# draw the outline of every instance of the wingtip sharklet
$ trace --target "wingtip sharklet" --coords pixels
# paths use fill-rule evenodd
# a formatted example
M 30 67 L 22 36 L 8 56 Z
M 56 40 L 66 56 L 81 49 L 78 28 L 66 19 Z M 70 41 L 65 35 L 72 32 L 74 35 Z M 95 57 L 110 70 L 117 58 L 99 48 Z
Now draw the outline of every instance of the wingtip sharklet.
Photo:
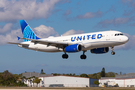
M 18 35 L 17 37 L 19 41 L 21 39 Z

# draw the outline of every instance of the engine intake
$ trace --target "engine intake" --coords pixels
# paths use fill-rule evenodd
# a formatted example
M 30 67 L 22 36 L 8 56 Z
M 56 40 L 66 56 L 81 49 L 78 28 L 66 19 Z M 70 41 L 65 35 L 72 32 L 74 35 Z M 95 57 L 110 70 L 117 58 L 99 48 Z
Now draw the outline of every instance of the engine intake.
M 105 47 L 101 48 L 91 49 L 91 53 L 100 54 L 107 53 L 109 51 L 109 47 Z
M 66 47 L 65 46 L 65 51 L 70 53 L 73 52 L 78 52 L 82 50 L 82 46 L 78 44 L 72 44 L 74 45 L 70 45 Z

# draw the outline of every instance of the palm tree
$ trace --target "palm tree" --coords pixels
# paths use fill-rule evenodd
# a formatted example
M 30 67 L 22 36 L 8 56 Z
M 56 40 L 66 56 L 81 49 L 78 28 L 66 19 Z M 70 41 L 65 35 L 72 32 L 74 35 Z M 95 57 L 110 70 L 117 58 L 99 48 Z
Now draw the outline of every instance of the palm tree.
M 40 84 L 41 78 L 40 80 L 37 76 L 33 81 L 33 83 L 36 83 L 38 87 L 39 82 Z

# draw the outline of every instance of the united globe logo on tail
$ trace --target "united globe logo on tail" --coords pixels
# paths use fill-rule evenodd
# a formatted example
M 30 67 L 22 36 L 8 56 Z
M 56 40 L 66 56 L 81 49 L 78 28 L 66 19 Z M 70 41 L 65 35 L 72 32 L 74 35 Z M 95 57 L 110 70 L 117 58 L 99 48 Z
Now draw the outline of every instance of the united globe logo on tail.
M 26 22 L 27 21 L 21 20 L 20 19 L 20 23 L 23 35 L 23 38 L 33 39 L 41 39 L 37 37 L 34 33 L 30 27 Z M 25 43 L 26 42 L 31 40 L 26 40 L 24 39 Z

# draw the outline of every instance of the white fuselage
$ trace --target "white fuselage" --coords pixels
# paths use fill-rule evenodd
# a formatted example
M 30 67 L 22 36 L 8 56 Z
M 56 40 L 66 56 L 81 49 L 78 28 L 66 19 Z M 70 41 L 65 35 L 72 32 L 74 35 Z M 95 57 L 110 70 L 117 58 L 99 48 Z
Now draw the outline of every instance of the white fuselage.
M 75 44 L 81 44 L 79 45 L 83 46 L 82 51 L 85 51 L 90 50 L 96 48 L 109 47 L 113 47 L 119 45 L 125 44 L 128 40 L 128 37 L 124 35 L 120 34 L 122 33 L 118 31 L 104 31 L 100 32 L 95 32 L 91 33 L 79 34 L 66 36 L 52 37 L 42 39 L 40 40 L 50 41 L 61 42 Z M 47 52 L 63 52 L 63 49 L 62 48 L 58 48 L 54 46 L 52 46 L 41 44 L 34 44 L 33 42 L 30 41 L 26 42 L 21 42 L 24 44 L 29 44 L 29 46 L 25 47 L 27 46 L 19 45 L 19 47 L 23 47 L 24 48 L 38 51 Z

